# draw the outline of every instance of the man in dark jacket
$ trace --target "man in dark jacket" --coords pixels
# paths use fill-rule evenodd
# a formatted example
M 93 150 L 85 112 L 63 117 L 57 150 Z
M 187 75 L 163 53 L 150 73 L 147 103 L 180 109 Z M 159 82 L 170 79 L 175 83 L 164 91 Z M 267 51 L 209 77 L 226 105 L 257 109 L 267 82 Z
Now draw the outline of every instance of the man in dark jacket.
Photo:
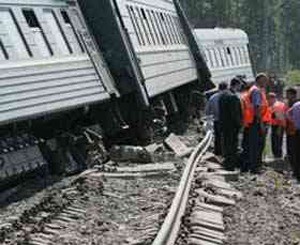
M 242 111 L 240 99 L 236 93 L 240 90 L 241 82 L 238 78 L 233 78 L 230 84 L 230 89 L 223 93 L 220 98 L 219 103 L 220 112 L 219 117 L 220 127 L 222 135 L 223 142 L 222 143 L 224 155 L 224 166 L 227 170 L 231 171 L 240 166 L 239 162 L 238 149 L 238 137 L 242 124 Z

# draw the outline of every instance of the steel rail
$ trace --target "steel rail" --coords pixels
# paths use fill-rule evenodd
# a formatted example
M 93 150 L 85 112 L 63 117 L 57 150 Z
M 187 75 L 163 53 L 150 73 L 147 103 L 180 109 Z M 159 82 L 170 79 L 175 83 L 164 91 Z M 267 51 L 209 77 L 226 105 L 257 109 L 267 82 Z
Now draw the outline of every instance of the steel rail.
M 161 228 L 152 244 L 153 245 L 173 245 L 176 241 L 180 227 L 182 218 L 184 215 L 187 204 L 192 182 L 196 167 L 199 162 L 208 149 L 212 141 L 213 135 L 211 128 L 209 128 L 204 139 L 201 142 L 195 149 L 190 157 L 186 166 L 183 173 L 179 186 L 174 198 L 168 214 Z

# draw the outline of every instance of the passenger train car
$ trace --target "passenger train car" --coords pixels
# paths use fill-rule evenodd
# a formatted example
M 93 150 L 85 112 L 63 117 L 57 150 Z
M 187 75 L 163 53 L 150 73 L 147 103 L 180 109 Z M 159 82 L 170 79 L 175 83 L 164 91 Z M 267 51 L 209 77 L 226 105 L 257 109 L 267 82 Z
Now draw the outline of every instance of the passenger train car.
M 248 82 L 254 82 L 254 75 L 248 48 L 249 42 L 247 34 L 243 30 L 237 29 L 226 29 L 216 28 L 214 29 L 195 29 L 194 32 L 198 42 L 198 44 L 204 56 L 212 75 L 212 80 L 216 85 L 222 82 L 229 82 L 233 77 L 238 76 L 242 77 Z
M 84 117 L 91 117 L 90 109 L 97 107 L 97 112 L 102 111 L 95 105 L 102 103 L 107 104 L 111 97 L 117 97 L 119 93 L 114 86 L 113 80 L 92 38 L 89 33 L 83 17 L 78 7 L 70 1 L 46 0 L 0 0 L 0 122 L 1 126 L 0 151 L 0 180 L 36 169 L 46 164 L 47 160 L 40 150 L 41 138 L 45 138 L 44 145 L 50 144 L 52 139 L 52 146 L 45 148 L 56 152 L 58 141 L 51 138 L 61 137 L 61 133 L 77 126 Z M 102 109 L 107 113 L 100 116 L 109 118 L 107 109 Z
M 184 19 L 179 16 L 178 12 L 180 9 L 176 7 L 177 1 L 169 0 L 155 0 L 151 1 L 145 0 L 105 0 L 101 1 L 93 0 L 79 0 L 79 3 L 89 26 L 104 56 L 115 79 L 118 88 L 123 98 L 123 104 L 129 101 L 130 98 L 138 99 L 137 107 L 130 106 L 136 114 L 142 108 L 151 107 L 157 99 L 161 105 L 170 105 L 170 111 L 176 111 L 179 102 L 176 98 L 176 89 L 193 84 L 199 80 L 194 54 L 191 52 L 190 43 L 184 30 L 183 25 Z
M 101 126 L 95 128 L 97 137 L 103 130 L 105 134 L 113 128 L 128 123 L 131 128 L 141 128 L 140 135 L 145 135 L 153 117 L 151 113 L 157 104 L 166 112 L 178 112 L 178 106 L 187 107 L 180 99 L 186 100 L 188 94 L 199 85 L 199 67 L 206 67 L 199 52 L 191 52 L 198 49 L 197 45 L 191 46 L 196 41 L 188 34 L 192 33 L 177 0 L 101 0 L 51 0 L 0 0 L 0 95 L 0 187 L 2 180 L 41 168 L 47 163 L 58 165 L 68 162 L 84 162 L 87 157 L 82 146 L 82 129 L 91 125 Z

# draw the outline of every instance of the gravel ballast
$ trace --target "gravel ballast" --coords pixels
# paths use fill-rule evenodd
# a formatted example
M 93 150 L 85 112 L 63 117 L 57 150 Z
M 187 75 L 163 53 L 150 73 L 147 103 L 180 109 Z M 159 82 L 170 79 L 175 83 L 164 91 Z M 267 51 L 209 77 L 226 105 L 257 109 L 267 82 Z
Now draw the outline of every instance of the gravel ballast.
M 237 202 L 235 206 L 227 208 L 225 211 L 226 234 L 228 239 L 226 244 L 231 245 L 293 245 L 300 244 L 300 185 L 291 177 L 290 173 L 286 173 L 282 174 L 270 169 L 266 169 L 259 175 L 254 175 L 246 174 L 241 176 L 239 181 L 232 184 L 243 193 L 243 198 Z

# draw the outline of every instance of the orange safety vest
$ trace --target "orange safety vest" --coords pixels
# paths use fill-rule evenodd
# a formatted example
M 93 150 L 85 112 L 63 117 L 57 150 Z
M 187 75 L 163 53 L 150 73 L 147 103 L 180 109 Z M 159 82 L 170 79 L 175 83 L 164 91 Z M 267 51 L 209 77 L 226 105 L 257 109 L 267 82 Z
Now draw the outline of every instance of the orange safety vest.
M 248 91 L 242 93 L 240 99 L 241 97 L 241 104 L 243 119 L 243 125 L 244 127 L 248 127 L 250 126 L 249 122 L 251 117 L 252 105 L 250 99 L 250 97 L 248 95 Z
M 286 125 L 286 116 L 285 114 L 287 109 L 286 104 L 280 101 L 276 101 L 272 107 L 271 105 L 271 115 L 275 115 L 271 117 L 271 125 L 275 125 L 285 127 Z
M 253 85 L 248 92 L 244 99 L 244 100 L 246 104 L 244 112 L 244 124 L 247 128 L 248 127 L 253 123 L 255 115 L 254 107 L 252 101 L 251 103 L 251 98 L 252 94 L 255 90 L 259 90 L 261 93 L 262 97 L 261 112 L 261 116 L 262 122 L 266 123 L 270 123 L 271 119 L 271 112 L 266 96 L 265 91 L 263 91 L 255 85 Z

